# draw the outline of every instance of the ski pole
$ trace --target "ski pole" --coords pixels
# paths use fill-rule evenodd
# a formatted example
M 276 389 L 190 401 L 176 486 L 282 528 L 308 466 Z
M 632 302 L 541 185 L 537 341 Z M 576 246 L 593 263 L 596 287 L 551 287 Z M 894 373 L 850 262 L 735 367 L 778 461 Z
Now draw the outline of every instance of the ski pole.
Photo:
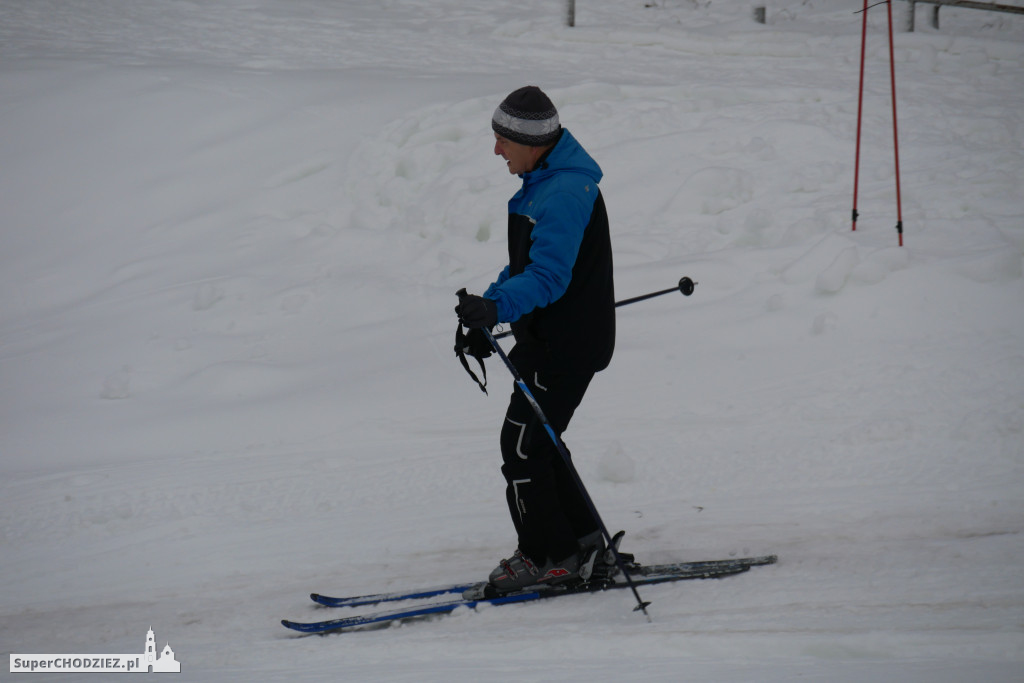
M 616 563 L 637 601 L 637 606 L 634 611 L 641 610 L 650 624 L 651 618 L 646 609 L 650 603 L 642 600 L 634 583 L 628 572 L 624 562 L 580 477 L 576 470 L 566 447 L 547 419 L 542 409 L 515 367 L 497 342 L 495 336 L 484 326 L 482 331 L 513 376 L 514 381 L 530 405 L 556 447 L 581 494 L 591 514 L 598 524 L 602 533 L 614 555 Z
M 903 247 L 903 227 L 901 203 L 898 141 L 897 118 L 896 89 L 894 63 L 893 30 L 892 9 L 890 1 L 888 8 L 889 46 L 891 80 L 893 123 L 894 150 L 895 156 L 895 170 L 897 217 L 898 221 L 896 226 L 899 246 Z
M 865 75 L 865 60 L 868 0 L 864 0 L 862 31 L 862 45 L 860 63 L 860 83 L 858 93 L 858 109 L 856 131 L 855 162 L 854 177 L 852 220 L 852 230 L 856 231 L 859 214 L 857 209 L 859 178 L 861 135 L 863 104 L 863 95 Z
M 685 296 L 691 296 L 697 283 L 692 280 L 688 277 L 682 277 L 679 281 L 676 287 L 666 289 L 634 297 L 617 302 L 614 307 L 620 307 L 659 296 L 676 291 L 680 292 Z
M 676 287 L 661 290 L 619 301 L 614 304 L 616 308 L 659 296 L 677 291 L 681 292 L 685 296 L 689 296 L 694 292 L 694 288 L 698 283 L 694 282 L 691 278 L 683 276 L 679 281 Z M 494 335 L 494 339 L 501 339 L 511 335 L 512 330 L 508 330 Z

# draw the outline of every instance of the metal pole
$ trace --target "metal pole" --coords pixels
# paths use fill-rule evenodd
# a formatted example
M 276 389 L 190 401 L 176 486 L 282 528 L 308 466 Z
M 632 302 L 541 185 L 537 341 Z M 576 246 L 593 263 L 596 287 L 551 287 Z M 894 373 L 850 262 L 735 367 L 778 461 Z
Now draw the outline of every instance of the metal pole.
M 858 216 L 857 206 L 858 196 L 862 117 L 865 70 L 866 35 L 867 22 L 868 0 L 864 0 L 862 35 L 862 46 L 860 64 L 860 80 L 858 98 L 858 109 L 856 131 L 855 161 L 852 218 L 852 230 L 856 231 Z
M 693 292 L 695 287 L 698 283 L 694 282 L 691 278 L 683 276 L 675 287 L 657 291 L 616 302 L 615 305 L 616 308 L 659 296 L 672 292 L 679 291 L 685 296 L 690 296 Z M 514 334 L 510 329 L 493 336 L 496 339 L 501 339 Z
M 901 205 L 898 134 L 897 117 L 897 105 L 894 60 L 892 6 L 891 0 L 887 3 L 888 9 L 890 66 L 891 79 L 893 126 L 896 185 L 897 214 L 898 220 L 896 227 L 898 234 L 899 246 L 903 247 L 903 227 Z

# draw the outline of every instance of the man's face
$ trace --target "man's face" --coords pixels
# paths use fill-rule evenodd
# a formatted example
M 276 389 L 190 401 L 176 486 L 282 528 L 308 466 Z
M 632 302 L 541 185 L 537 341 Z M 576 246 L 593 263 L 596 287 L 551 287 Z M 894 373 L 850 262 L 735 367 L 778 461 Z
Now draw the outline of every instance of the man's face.
M 494 154 L 503 157 L 506 161 L 510 173 L 516 175 L 527 173 L 533 169 L 540 155 L 542 148 L 525 145 L 511 141 L 495 133 L 495 142 Z

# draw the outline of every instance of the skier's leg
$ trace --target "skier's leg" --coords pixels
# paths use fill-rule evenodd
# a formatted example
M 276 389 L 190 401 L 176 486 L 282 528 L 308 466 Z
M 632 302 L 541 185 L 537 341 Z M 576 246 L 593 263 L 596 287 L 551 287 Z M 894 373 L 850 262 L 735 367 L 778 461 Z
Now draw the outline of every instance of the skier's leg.
M 502 470 L 507 482 L 507 499 L 513 520 L 519 534 L 521 550 L 531 556 L 560 560 L 577 551 L 577 539 L 595 530 L 597 526 L 576 484 L 549 435 L 521 392 L 514 390 L 501 434 L 501 445 L 504 464 Z M 527 352 L 516 353 L 519 347 L 513 351 L 513 360 L 556 434 L 560 435 L 566 428 L 593 375 L 578 376 L 546 371 L 544 356 Z
M 501 447 L 504 464 L 501 470 L 507 482 L 506 496 L 511 516 L 518 533 L 519 549 L 530 558 L 542 563 L 547 559 L 560 560 L 572 553 L 576 537 L 572 527 L 561 508 L 553 464 L 560 458 L 549 437 L 526 400 L 517 393 L 512 396 L 501 434 Z

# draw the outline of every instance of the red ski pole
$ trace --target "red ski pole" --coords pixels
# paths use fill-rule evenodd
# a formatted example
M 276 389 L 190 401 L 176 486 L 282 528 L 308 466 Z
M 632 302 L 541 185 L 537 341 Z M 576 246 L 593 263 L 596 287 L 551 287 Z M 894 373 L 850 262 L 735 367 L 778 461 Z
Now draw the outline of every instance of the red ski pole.
M 896 91 L 894 60 L 892 6 L 891 0 L 888 3 L 889 43 L 892 101 L 895 166 L 897 211 L 898 221 L 896 227 L 899 240 L 899 246 L 903 246 L 903 227 L 901 205 L 900 176 L 899 163 Z
M 856 132 L 855 162 L 852 219 L 852 231 L 856 230 L 858 215 L 857 207 L 860 157 L 863 97 L 865 70 L 865 60 L 867 20 L 868 0 L 864 0 L 862 35 L 862 46 L 860 64 L 860 80 L 858 98 L 858 108 Z

